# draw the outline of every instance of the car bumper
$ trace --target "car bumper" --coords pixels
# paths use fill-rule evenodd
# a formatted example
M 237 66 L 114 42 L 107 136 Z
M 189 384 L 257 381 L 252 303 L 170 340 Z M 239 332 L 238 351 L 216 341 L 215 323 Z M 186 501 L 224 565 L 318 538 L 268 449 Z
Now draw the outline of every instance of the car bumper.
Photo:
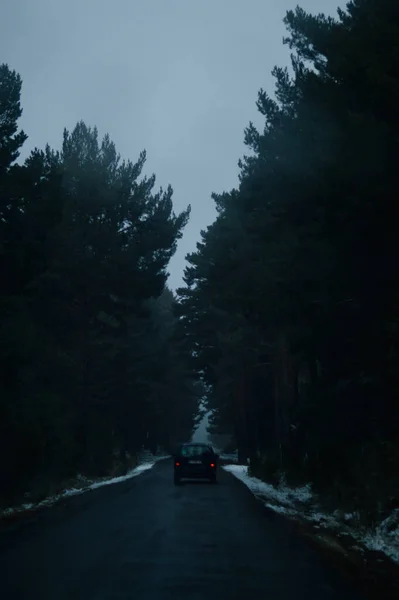
M 213 478 L 216 474 L 216 468 L 192 467 L 177 467 L 174 471 L 176 476 L 183 478 Z

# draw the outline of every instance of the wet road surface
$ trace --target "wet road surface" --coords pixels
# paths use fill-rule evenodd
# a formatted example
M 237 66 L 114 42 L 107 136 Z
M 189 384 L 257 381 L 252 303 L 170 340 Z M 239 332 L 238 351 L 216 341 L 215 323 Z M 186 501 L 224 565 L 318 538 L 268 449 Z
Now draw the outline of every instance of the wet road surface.
M 105 487 L 70 499 L 63 504 L 41 511 L 28 521 L 4 528 L 0 533 L 0 596 L 6 600 L 22 599 L 39 600 L 181 600 L 360 600 L 339 576 L 322 564 L 315 550 L 294 532 L 289 522 L 265 510 L 243 485 L 232 476 L 220 469 L 218 485 L 205 482 L 184 483 L 176 488 L 172 481 L 172 462 L 167 460 L 159 463 L 151 470 L 123 483 Z

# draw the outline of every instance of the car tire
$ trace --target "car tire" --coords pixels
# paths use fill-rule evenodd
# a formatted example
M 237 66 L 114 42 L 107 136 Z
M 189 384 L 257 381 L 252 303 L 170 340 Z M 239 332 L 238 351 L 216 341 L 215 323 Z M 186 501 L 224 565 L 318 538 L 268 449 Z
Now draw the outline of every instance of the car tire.
M 217 480 L 216 475 L 212 475 L 210 479 L 210 481 L 212 484 L 216 484 L 217 482 Z
M 174 477 L 174 485 L 180 485 L 180 478 L 179 476 L 175 474 Z

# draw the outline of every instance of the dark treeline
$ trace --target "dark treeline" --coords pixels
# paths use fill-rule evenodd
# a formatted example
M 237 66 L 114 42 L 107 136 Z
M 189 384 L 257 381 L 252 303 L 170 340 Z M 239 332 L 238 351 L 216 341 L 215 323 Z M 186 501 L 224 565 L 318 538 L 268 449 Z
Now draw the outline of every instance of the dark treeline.
M 5 64 L 0 69 L 0 454 L 0 499 L 2 503 L 17 501 L 28 491 L 38 498 L 77 473 L 101 476 L 132 464 L 136 453 L 144 447 L 154 451 L 160 446 L 166 450 L 191 434 L 198 403 L 200 384 L 195 381 L 176 335 L 175 297 L 166 286 L 167 266 L 189 216 L 189 209 L 178 215 L 172 211 L 172 189 L 154 191 L 155 178 L 141 176 L 146 157 L 143 151 L 136 163 L 121 161 L 108 135 L 100 142 L 96 131 L 79 122 L 72 133 L 65 131 L 61 151 L 35 149 L 23 164 L 15 163 L 27 135 L 19 131 L 21 78 Z
M 395 0 L 353 0 L 335 19 L 309 15 L 299 8 L 286 14 L 287 40 L 292 53 L 292 71 L 275 67 L 275 100 L 261 89 L 256 103 L 265 123 L 261 133 L 251 123 L 244 134 L 249 153 L 240 163 L 239 188 L 213 196 L 219 217 L 203 234 L 196 252 L 188 256 L 184 288 L 179 290 L 182 334 L 204 382 L 211 388 L 208 403 L 213 413 L 213 430 L 234 435 L 241 458 L 251 457 L 253 471 L 267 478 L 277 478 L 282 471 L 292 483 L 311 481 L 330 505 L 360 507 L 364 517 L 374 519 L 398 503 L 399 437 L 398 417 L 399 367 L 398 202 L 399 176 L 399 3 Z

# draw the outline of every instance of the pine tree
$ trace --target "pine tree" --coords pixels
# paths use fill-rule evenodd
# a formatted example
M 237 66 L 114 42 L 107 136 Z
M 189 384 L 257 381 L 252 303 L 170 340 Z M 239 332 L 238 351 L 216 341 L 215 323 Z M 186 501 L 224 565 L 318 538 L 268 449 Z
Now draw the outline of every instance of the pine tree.
M 94 476 L 105 475 L 115 468 L 127 468 L 129 457 L 145 446 L 155 450 L 161 445 L 167 449 L 181 437 L 188 437 L 193 427 L 199 396 L 191 371 L 175 336 L 174 297 L 166 288 L 167 268 L 189 216 L 190 208 L 177 215 L 173 212 L 172 189 L 154 191 L 155 176 L 142 177 L 146 155 L 143 151 L 135 163 L 121 160 L 109 136 L 100 141 L 97 132 L 80 121 L 72 132 L 64 131 L 62 151 L 35 149 L 23 165 L 13 165 L 26 135 L 17 133 L 17 120 L 21 113 L 19 104 L 20 78 L 3 66 L 0 71 L 0 125 L 3 170 L 0 174 L 2 210 L 0 247 L 2 272 L 0 303 L 2 309 L 0 355 L 2 376 L 0 385 L 1 449 L 10 458 L 1 466 L 2 502 L 17 502 L 27 490 L 37 499 L 79 472 Z
M 256 103 L 266 122 L 261 133 L 251 123 L 244 134 L 250 153 L 240 161 L 240 184 L 238 189 L 214 197 L 219 219 L 204 234 L 195 254 L 189 255 L 185 289 L 179 292 L 187 343 L 195 353 L 200 376 L 210 385 L 209 406 L 215 410 L 214 420 L 223 428 L 235 423 L 236 439 L 242 457 L 265 455 L 267 473 L 282 469 L 298 480 L 311 478 L 327 498 L 331 494 L 335 503 L 356 501 L 366 510 L 383 505 L 394 491 L 392 475 L 393 449 L 388 468 L 384 447 L 391 447 L 399 425 L 396 416 L 397 363 L 396 310 L 399 285 L 396 266 L 398 255 L 395 202 L 397 150 L 398 7 L 393 1 L 358 0 L 339 13 L 339 19 L 309 15 L 299 8 L 288 13 L 285 20 L 289 34 L 286 42 L 292 50 L 292 77 L 286 69 L 275 68 L 276 100 L 261 89 Z M 377 465 L 380 475 L 369 473 Z

